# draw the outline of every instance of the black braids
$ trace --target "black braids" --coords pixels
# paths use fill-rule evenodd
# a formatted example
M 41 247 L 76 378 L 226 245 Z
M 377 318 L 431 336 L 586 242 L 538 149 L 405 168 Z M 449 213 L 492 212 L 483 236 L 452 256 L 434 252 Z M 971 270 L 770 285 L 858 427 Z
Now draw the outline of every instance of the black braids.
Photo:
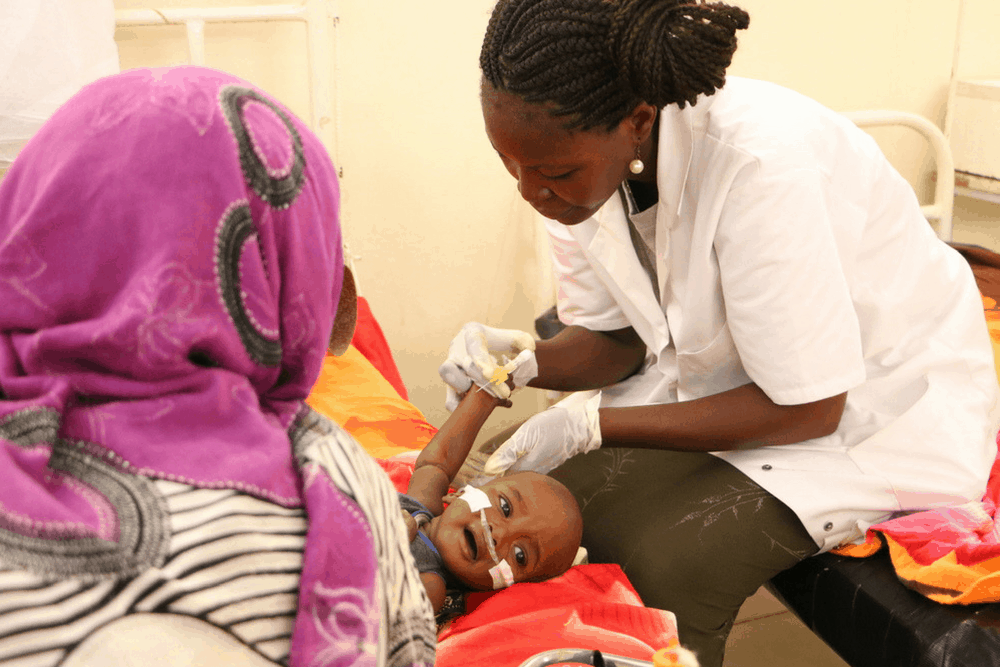
M 551 62 L 571 58 L 574 62 L 575 68 L 585 73 L 585 78 L 592 72 L 600 69 L 605 60 L 598 55 L 584 52 L 560 49 L 547 46 L 541 48 L 523 61 L 519 88 L 532 88 L 541 83 L 547 78 L 558 79 L 563 70 L 560 66 L 552 67 Z M 570 77 L 564 77 L 569 85 L 577 85 L 582 83 L 575 84 Z M 553 54 L 563 58 L 553 58 Z
M 480 57 L 485 79 L 494 87 L 514 93 L 529 101 L 542 103 L 551 102 L 557 107 L 555 114 L 569 116 L 571 125 L 587 127 L 604 123 L 604 118 L 594 116 L 594 104 L 582 102 L 597 89 L 603 93 L 601 101 L 610 93 L 618 98 L 618 105 L 626 101 L 614 85 L 609 86 L 604 82 L 616 79 L 615 69 L 607 54 L 604 37 L 612 6 L 596 3 L 600 11 L 595 11 L 594 0 L 501 0 L 494 10 Z
M 624 73 L 623 80 L 629 82 L 628 72 L 633 71 L 639 74 L 638 81 L 629 84 L 634 89 L 640 91 L 648 91 L 657 87 L 656 82 L 663 82 L 664 86 L 670 86 L 669 96 L 676 97 L 676 92 L 673 85 L 683 74 L 679 70 L 675 58 L 663 58 L 656 49 L 647 48 L 636 52 L 635 48 L 636 42 L 632 41 L 633 48 L 624 50 L 618 64 L 620 72 Z M 669 40 L 673 37 L 665 28 L 672 18 L 669 12 L 663 12 L 658 17 L 654 17 L 650 32 L 652 34 L 666 34 Z M 638 67 L 632 67 L 633 55 L 638 62 Z M 617 20 L 614 25 L 622 25 Z
M 523 2 L 497 2 L 488 24 L 480 57 L 480 65 L 486 79 L 497 88 L 502 88 L 502 75 L 499 61 L 500 53 L 511 40 L 510 35 L 514 27 L 512 17 L 516 17 L 520 12 Z
M 725 84 L 725 74 L 736 48 L 736 30 L 747 28 L 749 16 L 741 9 L 720 3 L 701 3 L 689 1 L 665 2 L 661 0 L 624 0 L 618 7 L 609 37 L 609 42 L 618 62 L 620 74 L 644 100 L 657 106 L 694 104 L 700 94 L 710 94 Z
M 619 124 L 640 101 L 658 106 L 694 104 L 700 94 L 711 94 L 722 86 L 736 46 L 736 31 L 748 27 L 749 17 L 740 7 L 700 0 L 499 0 L 491 16 L 479 60 L 485 80 L 496 89 L 511 92 L 530 102 L 553 104 L 553 114 L 567 117 L 567 127 L 585 129 L 601 126 L 611 129 Z
M 603 57 L 593 48 L 595 33 L 594 27 L 582 22 L 569 20 L 559 22 L 560 38 L 555 40 L 547 39 L 541 34 L 537 40 L 524 42 L 504 51 L 503 56 L 507 62 L 518 62 L 518 68 L 531 67 L 530 56 L 545 52 L 551 61 L 545 66 L 552 67 L 551 63 L 569 63 L 578 58 L 585 57 L 589 54 L 593 57 Z M 577 62 L 572 65 L 579 70 L 581 63 Z M 601 34 L 597 30 L 596 35 Z

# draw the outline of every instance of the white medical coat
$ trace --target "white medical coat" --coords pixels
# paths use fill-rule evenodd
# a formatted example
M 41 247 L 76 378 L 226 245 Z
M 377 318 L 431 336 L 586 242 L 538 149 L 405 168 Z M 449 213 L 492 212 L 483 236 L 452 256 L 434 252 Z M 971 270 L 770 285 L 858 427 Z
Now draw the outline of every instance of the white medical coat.
M 777 404 L 801 404 L 848 392 L 844 414 L 835 434 L 792 445 L 718 453 L 794 510 L 823 551 L 862 537 L 868 526 L 898 511 L 961 503 L 981 497 L 996 450 L 993 411 L 998 392 L 991 347 L 976 283 L 966 260 L 934 235 L 909 184 L 887 162 L 874 140 L 844 117 L 795 92 L 768 83 L 730 77 L 722 90 L 682 110 L 674 105 L 660 110 L 657 170 L 658 202 L 655 252 L 660 302 L 633 248 L 620 198 L 614 195 L 593 217 L 572 228 L 547 220 L 558 286 L 558 310 L 562 322 L 602 331 L 632 326 L 649 349 L 643 372 L 604 390 L 602 406 L 649 404 L 691 400 L 754 382 Z

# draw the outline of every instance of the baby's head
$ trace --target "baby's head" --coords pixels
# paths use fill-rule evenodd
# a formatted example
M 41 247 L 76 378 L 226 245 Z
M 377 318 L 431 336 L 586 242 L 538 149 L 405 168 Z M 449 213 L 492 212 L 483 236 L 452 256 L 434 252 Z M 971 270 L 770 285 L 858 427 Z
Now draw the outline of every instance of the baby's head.
M 582 516 L 574 497 L 564 485 L 548 476 L 532 472 L 522 472 L 496 479 L 479 487 L 489 504 L 485 511 L 497 558 L 509 565 L 514 582 L 546 580 L 563 573 L 572 565 L 582 537 Z M 495 583 L 490 571 L 496 564 L 489 549 L 479 510 L 455 496 L 448 496 L 449 505 L 437 520 L 428 535 L 441 555 L 448 570 L 465 585 L 478 590 L 492 590 Z

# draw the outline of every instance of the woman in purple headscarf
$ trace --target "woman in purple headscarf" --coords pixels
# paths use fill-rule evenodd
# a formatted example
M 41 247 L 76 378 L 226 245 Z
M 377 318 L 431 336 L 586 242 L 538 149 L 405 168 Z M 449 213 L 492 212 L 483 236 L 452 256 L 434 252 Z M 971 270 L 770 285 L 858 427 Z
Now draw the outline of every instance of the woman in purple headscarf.
M 132 70 L 89 85 L 61 108 L 26 146 L 0 185 L 0 658 L 34 665 L 147 664 L 246 664 L 251 665 L 432 664 L 434 622 L 406 544 L 395 492 L 376 464 L 338 427 L 304 407 L 303 401 L 317 377 L 334 322 L 343 279 L 336 172 L 318 139 L 285 108 L 245 82 L 210 69 Z

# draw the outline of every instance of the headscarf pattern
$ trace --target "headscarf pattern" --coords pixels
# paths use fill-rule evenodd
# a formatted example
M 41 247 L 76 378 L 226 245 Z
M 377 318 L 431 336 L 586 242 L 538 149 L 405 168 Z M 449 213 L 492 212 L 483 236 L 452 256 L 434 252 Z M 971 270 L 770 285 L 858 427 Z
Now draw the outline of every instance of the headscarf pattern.
M 293 510 L 304 507 L 311 517 L 345 508 L 358 520 L 353 558 L 370 563 L 350 586 L 373 599 L 380 586 L 369 524 L 383 518 L 357 512 L 359 490 L 338 488 L 326 476 L 323 491 L 315 490 L 316 470 L 304 476 L 291 441 L 304 419 L 316 421 L 302 403 L 319 374 L 343 281 L 338 185 L 335 170 L 319 140 L 292 113 L 247 82 L 211 69 L 185 67 L 130 71 L 90 84 L 60 109 L 26 146 L 0 185 L 0 507 L 0 571 L 27 570 L 44 579 L 101 580 L 136 576 L 162 565 L 171 555 L 171 509 L 161 485 L 233 491 Z M 331 633 L 301 633 L 296 657 L 327 656 L 317 665 L 340 658 L 328 645 Z M 305 551 L 328 564 L 339 562 L 322 543 L 337 539 L 310 529 Z M 306 562 L 314 590 L 332 590 Z M 377 614 L 365 636 L 386 636 Z M 332 446 L 355 448 L 341 436 Z M 386 659 L 384 648 L 371 654 L 381 663 Z

